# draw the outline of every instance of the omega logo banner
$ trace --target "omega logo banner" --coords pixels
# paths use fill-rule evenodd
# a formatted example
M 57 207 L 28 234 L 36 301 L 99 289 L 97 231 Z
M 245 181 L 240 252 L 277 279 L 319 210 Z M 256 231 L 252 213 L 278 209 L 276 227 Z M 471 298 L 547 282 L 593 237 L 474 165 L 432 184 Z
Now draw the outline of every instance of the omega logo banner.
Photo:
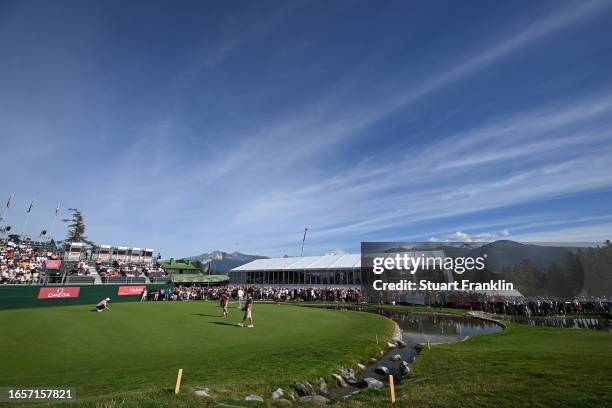
M 45 287 L 40 289 L 38 296 L 38 299 L 53 299 L 74 298 L 78 298 L 80 291 L 80 287 L 59 287 L 51 288 Z
M 141 295 L 145 289 L 147 287 L 145 286 L 119 286 L 118 291 L 118 296 L 137 295 Z

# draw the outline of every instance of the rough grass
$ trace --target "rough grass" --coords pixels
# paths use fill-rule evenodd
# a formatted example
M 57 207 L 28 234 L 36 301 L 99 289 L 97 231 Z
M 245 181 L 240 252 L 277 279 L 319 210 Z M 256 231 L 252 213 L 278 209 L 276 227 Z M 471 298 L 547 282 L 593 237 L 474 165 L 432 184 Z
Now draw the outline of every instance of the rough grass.
M 396 388 L 398 406 L 431 407 L 590 407 L 612 407 L 612 389 L 609 376 L 612 372 L 612 334 L 598 331 L 546 328 L 512 324 L 504 331 L 496 334 L 475 336 L 462 343 L 434 346 L 429 350 L 425 349 L 412 366 L 413 376 Z M 383 401 L 387 398 L 387 392 L 371 392 L 357 398 L 352 405 L 361 406 L 384 405 Z
M 218 400 L 238 398 L 254 393 L 267 397 L 274 388 L 280 386 L 286 389 L 291 382 L 298 379 L 312 380 L 318 376 L 327 378 L 342 365 L 354 365 L 378 353 L 374 335 L 389 337 L 393 329 L 392 321 L 374 314 L 272 305 L 256 304 L 254 310 L 255 328 L 240 328 L 235 325 L 242 317 L 242 312 L 232 306 L 229 319 L 219 318 L 221 310 L 215 302 L 152 302 L 116 304 L 110 312 L 97 313 L 85 306 L 76 306 L 0 311 L 2 356 L 0 368 L 0 384 L 10 386 L 76 387 L 79 406 L 121 407 L 128 406 L 188 406 L 203 403 L 189 395 L 192 388 L 199 386 L 208 387 Z M 178 399 L 172 393 L 178 368 L 184 368 L 182 394 Z

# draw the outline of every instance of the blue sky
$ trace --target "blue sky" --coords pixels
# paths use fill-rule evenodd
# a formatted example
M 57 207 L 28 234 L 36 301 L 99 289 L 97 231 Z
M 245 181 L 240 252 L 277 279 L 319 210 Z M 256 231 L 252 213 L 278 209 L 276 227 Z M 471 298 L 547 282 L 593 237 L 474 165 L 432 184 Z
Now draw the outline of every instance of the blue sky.
M 194 255 L 215 249 L 270 255 L 298 254 L 303 228 L 310 227 L 305 254 L 320 254 L 336 248 L 356 253 L 361 241 L 510 239 L 560 241 L 601 240 L 612 237 L 612 1 L 422 1 L 161 1 L 0 1 L 0 131 L 3 173 L 0 200 L 14 195 L 7 222 L 20 232 L 30 200 L 37 198 L 27 232 L 34 235 L 51 224 L 56 203 L 83 210 L 89 238 L 101 243 L 157 248 L 165 257 Z M 59 225 L 54 235 L 62 237 L 66 228 Z

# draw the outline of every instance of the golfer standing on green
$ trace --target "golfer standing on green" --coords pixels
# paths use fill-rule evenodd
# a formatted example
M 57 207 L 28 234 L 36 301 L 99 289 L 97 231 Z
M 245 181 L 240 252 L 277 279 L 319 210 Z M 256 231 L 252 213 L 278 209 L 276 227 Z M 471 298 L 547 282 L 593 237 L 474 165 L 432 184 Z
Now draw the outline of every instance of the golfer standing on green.
M 252 315 L 253 301 L 251 296 L 249 295 L 247 298 L 245 306 L 245 312 L 244 317 L 241 323 L 237 324 L 241 327 L 244 327 L 244 323 L 248 320 L 249 320 L 249 324 L 247 327 L 251 328 L 254 327 Z

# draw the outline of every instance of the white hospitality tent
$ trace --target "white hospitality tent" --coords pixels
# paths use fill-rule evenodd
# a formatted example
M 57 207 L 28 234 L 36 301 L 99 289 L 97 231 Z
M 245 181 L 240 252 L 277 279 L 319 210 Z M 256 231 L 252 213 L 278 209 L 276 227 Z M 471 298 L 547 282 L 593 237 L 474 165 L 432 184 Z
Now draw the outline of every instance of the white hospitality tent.
M 272 258 L 268 259 L 258 259 L 233 269 L 229 272 L 231 284 L 257 284 L 269 286 L 279 285 L 288 286 L 359 286 L 361 282 L 361 256 L 357 254 L 332 254 L 320 256 Z

